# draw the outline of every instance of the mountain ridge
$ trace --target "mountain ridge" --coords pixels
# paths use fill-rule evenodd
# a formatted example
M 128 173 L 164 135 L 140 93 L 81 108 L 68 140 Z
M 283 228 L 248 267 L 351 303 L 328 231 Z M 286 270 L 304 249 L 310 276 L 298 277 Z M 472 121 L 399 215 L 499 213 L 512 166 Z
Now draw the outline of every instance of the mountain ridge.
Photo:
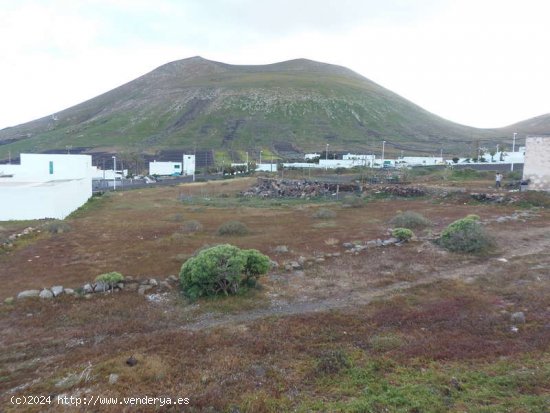
M 0 159 L 5 158 L 7 151 L 42 151 L 71 146 L 98 149 L 152 152 L 164 149 L 197 148 L 225 151 L 265 148 L 277 152 L 277 146 L 290 145 L 299 151 L 322 149 L 328 142 L 333 149 L 370 151 L 377 149 L 383 139 L 390 143 L 388 150 L 403 149 L 433 153 L 443 149 L 447 153 L 465 152 L 476 141 L 498 143 L 509 138 L 509 129 L 479 129 L 448 121 L 424 109 L 348 68 L 306 59 L 296 59 L 265 65 L 232 65 L 196 56 L 167 63 L 131 81 L 98 96 L 49 116 L 0 130 Z

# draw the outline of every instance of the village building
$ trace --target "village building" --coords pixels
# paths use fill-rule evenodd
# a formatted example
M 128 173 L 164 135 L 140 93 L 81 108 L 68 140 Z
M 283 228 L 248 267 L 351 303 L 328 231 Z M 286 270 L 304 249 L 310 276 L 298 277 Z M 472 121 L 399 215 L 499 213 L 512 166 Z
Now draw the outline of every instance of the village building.
M 49 218 L 63 219 L 84 204 L 92 195 L 92 159 L 89 155 L 49 154 L 20 154 L 20 164 L 0 164 L 0 220 L 25 220 Z

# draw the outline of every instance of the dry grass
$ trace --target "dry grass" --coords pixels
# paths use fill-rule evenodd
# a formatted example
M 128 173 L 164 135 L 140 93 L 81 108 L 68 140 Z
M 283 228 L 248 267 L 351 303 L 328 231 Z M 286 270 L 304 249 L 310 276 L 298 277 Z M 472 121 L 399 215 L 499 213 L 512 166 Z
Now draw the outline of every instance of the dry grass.
M 236 218 L 252 229 L 252 235 L 232 240 L 236 245 L 269 253 L 277 244 L 289 246 L 288 260 L 323 252 L 341 251 L 342 255 L 308 267 L 302 275 L 280 271 L 261 278 L 261 289 L 234 300 L 206 300 L 188 304 L 175 290 L 164 304 L 153 304 L 136 293 L 126 292 L 87 299 L 67 297 L 53 301 L 28 300 L 0 306 L 0 402 L 7 411 L 18 411 L 7 401 L 12 394 L 59 394 L 56 384 L 63 378 L 86 371 L 86 377 L 61 390 L 66 394 L 135 395 L 190 397 L 190 411 L 229 411 L 232 405 L 244 412 L 325 411 L 360 411 L 357 405 L 369 387 L 369 399 L 363 411 L 402 411 L 391 402 L 400 397 L 407 409 L 419 408 L 424 411 L 444 405 L 447 411 L 481 410 L 492 411 L 533 411 L 549 391 L 550 371 L 541 366 L 549 363 L 548 297 L 550 293 L 548 211 L 529 223 L 510 222 L 488 226 L 500 248 L 495 256 L 469 257 L 445 252 L 428 242 L 413 242 L 401 247 L 370 249 L 358 255 L 344 254 L 339 242 L 384 238 L 386 223 L 399 210 L 420 210 L 434 222 L 433 232 L 472 212 L 484 218 L 511 213 L 511 207 L 485 205 L 441 204 L 426 200 L 369 202 L 364 208 L 339 210 L 335 203 L 327 206 L 338 211 L 332 227 L 315 228 L 311 210 L 301 206 L 263 208 L 243 207 L 229 209 L 181 204 L 180 194 L 199 196 L 227 193 L 231 196 L 245 185 L 240 180 L 234 183 L 200 184 L 178 188 L 159 188 L 115 194 L 99 207 L 70 219 L 71 232 L 36 239 L 0 257 L 0 292 L 5 297 L 25 288 L 62 284 L 74 287 L 102 272 L 116 271 L 135 276 L 164 276 L 177 273 L 183 259 L 202 246 L 221 242 L 216 230 L 223 222 Z M 203 223 L 201 232 L 171 240 L 183 223 L 174 214 Z M 524 311 L 527 321 L 516 333 L 511 330 L 510 313 Z M 446 390 L 451 377 L 458 377 L 464 390 Z M 126 366 L 125 360 L 133 354 L 139 361 L 135 367 Z M 426 401 L 420 402 L 407 392 L 414 383 L 414 392 Z M 321 361 L 325 359 L 328 373 L 318 374 Z M 285 305 L 296 310 L 287 314 L 276 312 Z M 111 373 L 120 375 L 116 384 L 107 383 Z M 28 407 L 27 411 L 56 411 L 51 409 Z M 488 407 L 485 391 L 492 396 Z M 495 260 L 505 255 L 507 262 Z

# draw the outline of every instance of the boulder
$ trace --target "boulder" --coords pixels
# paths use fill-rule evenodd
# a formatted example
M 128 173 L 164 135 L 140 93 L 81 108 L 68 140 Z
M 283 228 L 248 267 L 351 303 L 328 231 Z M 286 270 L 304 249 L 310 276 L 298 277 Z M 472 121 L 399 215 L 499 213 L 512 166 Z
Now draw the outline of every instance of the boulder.
M 84 294 L 90 294 L 94 292 L 94 290 L 91 284 L 87 283 L 82 288 Z
M 17 296 L 18 299 L 24 298 L 37 297 L 39 296 L 40 292 L 39 290 L 24 290 L 26 291 L 21 291 Z
M 526 321 L 525 314 L 522 312 L 515 312 L 511 314 L 511 322 L 515 324 L 524 324 Z
M 70 295 L 74 295 L 75 293 L 74 289 L 69 288 L 65 288 L 64 291 L 65 294 Z
M 43 299 L 50 299 L 54 297 L 53 292 L 48 289 L 44 289 L 39 293 L 39 297 Z
M 177 283 L 178 281 L 178 277 L 175 275 L 170 275 L 167 277 L 167 281 L 168 280 L 171 282 Z
M 159 283 L 159 287 L 162 289 L 167 290 L 172 290 L 172 286 L 166 281 L 160 281 Z
M 101 281 L 100 281 L 96 283 L 95 283 L 93 287 L 94 292 L 105 292 L 110 290 L 111 288 L 111 286 L 107 283 L 105 283 Z
M 144 295 L 146 291 L 151 290 L 153 287 L 150 285 L 141 285 L 140 287 L 139 285 L 138 292 L 139 294 Z
M 109 375 L 109 377 L 108 381 L 110 385 L 117 383 L 119 376 L 120 375 L 116 374 L 113 373 Z
M 64 287 L 62 286 L 54 286 L 52 287 L 51 288 L 51 293 L 52 291 L 54 297 L 56 297 L 64 293 Z
M 151 286 L 158 286 L 158 282 L 155 278 L 151 278 L 148 280 L 148 284 Z
M 289 251 L 287 246 L 285 245 L 279 245 L 274 248 L 274 252 L 278 254 L 287 253 Z

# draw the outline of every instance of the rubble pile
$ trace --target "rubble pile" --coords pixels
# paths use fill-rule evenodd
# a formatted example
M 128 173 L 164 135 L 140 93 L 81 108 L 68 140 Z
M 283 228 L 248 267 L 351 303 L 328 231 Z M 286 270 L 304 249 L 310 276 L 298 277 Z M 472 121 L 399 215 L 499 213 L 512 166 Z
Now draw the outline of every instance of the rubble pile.
M 469 195 L 475 200 L 479 202 L 487 203 L 506 204 L 516 203 L 520 200 L 520 196 L 511 196 L 507 194 L 505 195 L 497 193 L 473 193 Z
M 380 186 L 367 186 L 364 188 L 366 193 L 383 193 L 395 196 L 402 197 L 412 197 L 425 196 L 427 193 L 425 188 L 413 186 L 405 185 L 400 185 Z
M 335 194 L 337 192 L 353 192 L 358 190 L 358 185 L 349 183 L 340 184 L 303 180 L 295 180 L 258 178 L 256 185 L 241 193 L 242 196 L 275 197 L 302 198 L 316 197 Z

